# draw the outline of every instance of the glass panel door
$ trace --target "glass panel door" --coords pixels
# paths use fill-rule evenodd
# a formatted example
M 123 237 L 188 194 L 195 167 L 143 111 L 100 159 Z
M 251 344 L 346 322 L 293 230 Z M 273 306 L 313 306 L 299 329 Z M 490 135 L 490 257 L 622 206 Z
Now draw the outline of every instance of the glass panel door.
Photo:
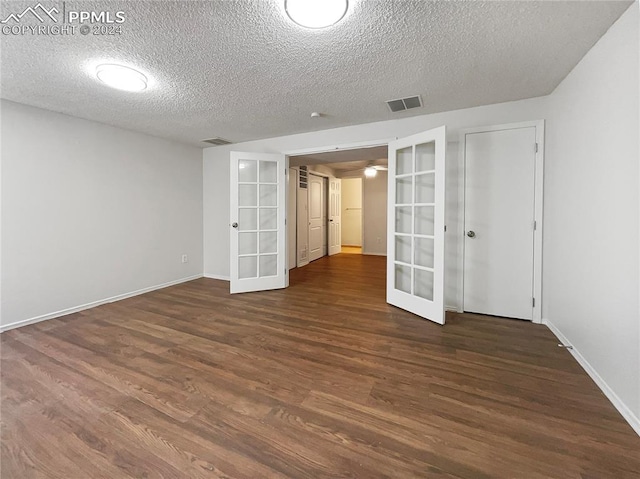
M 444 325 L 444 163 L 446 140 L 445 127 L 436 129 L 393 142 L 389 144 L 388 249 L 387 302 Z
M 286 158 L 282 155 L 232 152 L 231 157 L 231 293 L 281 288 L 287 287 L 287 274 L 284 253 L 286 249 L 285 240 Z

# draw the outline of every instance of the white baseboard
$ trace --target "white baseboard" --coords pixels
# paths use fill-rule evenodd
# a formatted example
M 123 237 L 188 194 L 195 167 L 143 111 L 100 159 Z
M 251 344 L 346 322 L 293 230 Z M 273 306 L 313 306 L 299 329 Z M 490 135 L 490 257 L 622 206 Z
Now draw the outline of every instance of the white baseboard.
M 382 256 L 387 256 L 386 252 L 384 253 L 380 253 L 364 251 L 363 249 L 362 254 L 365 255 Z
M 219 275 L 209 274 L 204 274 L 204 277 L 209 279 L 213 279 L 226 281 L 230 281 L 230 277 L 228 276 Z
M 639 436 L 640 436 L 640 420 L 617 395 L 606 382 L 590 364 L 586 359 L 553 323 L 547 319 L 543 319 L 542 324 L 546 325 L 555 335 L 563 345 L 572 345 L 574 349 L 567 349 L 580 365 L 587 373 L 610 401 Z
M 103 299 L 96 301 L 50 313 L 0 326 L 0 333 L 13 329 L 24 326 L 82 311 L 88 309 L 105 304 L 114 302 L 168 287 L 197 279 L 202 278 L 202 274 L 196 275 L 153 286 Z

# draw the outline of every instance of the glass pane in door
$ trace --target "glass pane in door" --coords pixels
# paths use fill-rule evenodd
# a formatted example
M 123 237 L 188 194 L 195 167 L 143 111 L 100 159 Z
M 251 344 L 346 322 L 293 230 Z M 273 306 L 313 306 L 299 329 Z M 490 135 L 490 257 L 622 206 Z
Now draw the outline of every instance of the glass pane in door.
M 415 203 L 424 203 L 433 204 L 435 200 L 435 173 L 424 173 L 415 175 Z
M 241 183 L 255 183 L 257 180 L 257 162 L 254 160 L 242 160 L 239 162 L 238 177 L 238 181 Z
M 413 147 L 408 147 L 398 150 L 396 154 L 396 163 L 397 175 L 409 174 L 413 172 Z
M 426 235 L 433 236 L 435 231 L 434 225 L 435 219 L 435 210 L 434 206 L 415 206 L 415 217 L 414 230 L 415 234 L 422 235 Z
M 406 293 L 411 294 L 411 267 L 399 264 L 395 264 L 395 285 L 396 289 Z
M 431 171 L 435 170 L 435 142 L 430 142 L 416 145 L 416 166 L 415 170 L 417 173 L 427 171 Z
M 431 301 L 433 300 L 434 278 L 433 271 L 429 271 L 415 268 L 414 271 L 414 293 L 415 295 Z

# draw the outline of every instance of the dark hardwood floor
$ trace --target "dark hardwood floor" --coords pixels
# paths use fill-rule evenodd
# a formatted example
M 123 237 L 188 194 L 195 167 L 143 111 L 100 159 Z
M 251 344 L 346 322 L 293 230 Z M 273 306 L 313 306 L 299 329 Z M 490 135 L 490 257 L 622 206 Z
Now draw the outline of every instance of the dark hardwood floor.
M 384 258 L 345 254 L 320 260 L 291 274 L 291 287 L 286 290 L 229 296 L 226 282 L 202 279 L 4 333 L 1 337 L 1 376 L 2 478 L 325 478 L 616 478 L 640 478 L 640 440 L 566 350 L 557 347 L 557 340 L 546 327 L 521 321 L 451 313 L 444 328 L 387 305 L 384 299 Z

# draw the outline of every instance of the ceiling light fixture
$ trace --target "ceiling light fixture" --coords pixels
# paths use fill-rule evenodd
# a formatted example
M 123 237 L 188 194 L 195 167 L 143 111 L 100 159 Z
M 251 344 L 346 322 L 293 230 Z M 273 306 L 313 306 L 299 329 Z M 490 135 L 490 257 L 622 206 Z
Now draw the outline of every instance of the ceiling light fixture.
M 96 77 L 105 84 L 113 88 L 126 91 L 137 92 L 147 89 L 147 77 L 140 72 L 132 68 L 120 65 L 112 64 L 101 64 L 96 67 Z
M 292 21 L 301 26 L 312 29 L 318 29 L 330 26 L 341 20 L 346 14 L 348 7 L 348 0 L 285 0 L 285 11 Z
M 364 174 L 366 178 L 374 178 L 377 174 L 377 170 L 376 168 L 372 166 L 369 166 L 364 169 Z

